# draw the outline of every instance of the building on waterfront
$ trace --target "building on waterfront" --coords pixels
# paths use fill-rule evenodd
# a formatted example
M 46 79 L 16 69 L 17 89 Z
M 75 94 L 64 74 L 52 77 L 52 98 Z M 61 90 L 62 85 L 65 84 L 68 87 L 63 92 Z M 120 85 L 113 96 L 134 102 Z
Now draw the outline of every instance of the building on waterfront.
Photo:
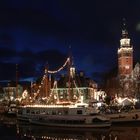
M 119 97 L 123 97 L 134 98 L 137 96 L 139 96 L 140 82 L 140 64 L 138 63 L 137 62 L 135 66 L 134 64 L 133 59 L 133 54 L 134 52 L 133 47 L 131 43 L 131 39 L 130 38 L 127 30 L 126 27 L 125 22 L 123 25 L 121 37 L 120 42 L 120 47 L 119 47 L 117 52 L 118 58 L 118 71 L 115 72 L 115 74 L 108 78 L 106 84 L 106 92 L 110 95 L 115 97 L 115 96 Z
M 11 82 L 12 83 L 8 83 L 8 85 L 3 87 L 4 94 L 4 98 L 5 97 L 9 99 L 14 99 L 22 96 L 23 88 L 22 86 L 18 84 L 17 87 L 15 83 Z
M 83 71 L 77 72 L 74 66 L 72 65 L 69 66 L 69 68 L 67 68 L 70 60 L 70 58 L 67 58 L 67 59 L 63 66 L 58 69 L 59 70 L 51 71 L 45 68 L 44 76 L 43 76 L 41 81 L 39 85 L 35 84 L 36 86 L 33 87 L 32 90 L 36 96 L 36 97 L 39 96 L 42 98 L 47 98 L 47 100 L 49 103 L 58 102 L 65 102 L 69 101 L 76 102 L 81 98 L 82 95 L 84 101 L 86 101 L 92 98 L 98 98 L 97 95 L 99 96 L 99 94 L 100 93 L 96 92 L 98 87 L 97 83 L 91 79 L 86 77 Z M 64 73 L 57 78 L 57 79 L 55 78 L 57 74 L 60 70 L 64 69 L 65 67 L 69 70 L 64 74 Z M 55 77 L 52 75 L 55 74 Z
M 137 64 L 133 67 L 134 64 L 133 59 L 133 48 L 130 42 L 130 39 L 128 35 L 128 32 L 124 26 L 124 29 L 122 31 L 122 37 L 120 41 L 120 48 L 118 50 L 118 76 L 119 80 L 120 90 L 121 91 L 119 95 L 123 97 L 126 97 L 133 98 L 137 95 L 139 91 L 140 75 L 140 67 L 139 63 L 135 63 Z
M 11 86 L 3 87 L 3 88 L 5 96 L 9 98 L 10 100 L 10 97 L 17 98 L 22 96 L 23 88 L 19 85 L 16 87 Z
M 4 93 L 3 88 L 4 87 L 0 86 L 0 100 L 4 98 Z
M 119 96 L 125 97 L 129 97 L 134 96 L 135 93 L 133 89 L 134 80 L 132 75 L 133 67 L 133 48 L 130 41 L 132 40 L 129 37 L 128 32 L 125 26 L 125 23 L 124 23 L 122 31 L 122 38 L 120 40 L 120 48 L 118 48 L 118 76 L 119 80 L 120 90 Z

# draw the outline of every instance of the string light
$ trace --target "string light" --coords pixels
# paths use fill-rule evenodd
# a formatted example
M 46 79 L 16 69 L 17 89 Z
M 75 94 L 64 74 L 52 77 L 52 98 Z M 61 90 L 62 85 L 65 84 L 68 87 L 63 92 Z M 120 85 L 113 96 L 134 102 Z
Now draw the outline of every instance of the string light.
M 67 59 L 62 67 L 61 66 L 58 70 L 52 71 L 48 70 L 48 73 L 53 74 L 59 72 L 64 69 L 67 64 L 70 60 L 70 58 L 67 58 Z
M 120 51 L 132 52 L 133 50 L 132 46 L 130 49 L 130 47 L 128 48 L 120 48 L 118 49 L 118 53 L 122 52 Z
M 76 84 L 75 80 L 74 79 L 74 84 L 76 89 L 77 89 L 80 94 L 81 96 L 82 94 L 82 92 L 81 92 Z M 80 95 L 79 98 L 80 100 Z M 78 98 L 78 97 L 77 96 L 77 98 Z
M 37 88 L 40 88 L 37 90 L 37 94 L 38 92 L 39 94 L 42 87 L 44 82 L 43 82 L 46 78 L 46 73 L 48 72 L 50 74 L 54 74 L 59 72 L 65 68 L 65 67 L 68 63 L 69 61 L 70 63 L 70 58 L 68 57 L 62 67 L 61 67 L 57 70 L 53 71 L 49 70 L 47 71 L 45 68 L 45 75 L 44 73 L 43 77 L 41 81 L 41 85 Z
M 57 81 L 55 81 L 52 89 L 50 94 L 48 98 L 48 102 L 49 102 L 53 94 L 53 92 L 55 88 L 56 86 L 57 88 Z
M 64 66 L 62 66 L 58 69 L 53 71 L 49 70 L 46 70 L 45 68 L 45 73 L 42 79 L 41 84 L 38 88 L 37 93 L 40 93 L 40 91 L 43 85 L 44 81 L 46 78 L 46 72 L 50 74 L 54 74 L 59 72 L 65 68 L 68 63 L 69 65 L 70 59 L 69 57 L 68 57 L 63 65 Z M 48 97 L 47 98 L 47 102 L 49 102 L 53 96 L 54 95 L 54 91 L 57 87 L 57 81 L 54 81 L 53 88 L 52 88 L 50 93 Z M 79 99 L 80 99 L 82 94 L 83 94 L 80 90 L 76 84 L 75 80 L 73 80 L 75 88 L 76 88 L 79 94 L 78 96 L 76 95 L 75 95 L 79 101 Z M 59 96 L 57 92 L 57 97 L 59 101 Z M 71 72 L 74 72 L 74 69 L 72 69 L 73 71 Z

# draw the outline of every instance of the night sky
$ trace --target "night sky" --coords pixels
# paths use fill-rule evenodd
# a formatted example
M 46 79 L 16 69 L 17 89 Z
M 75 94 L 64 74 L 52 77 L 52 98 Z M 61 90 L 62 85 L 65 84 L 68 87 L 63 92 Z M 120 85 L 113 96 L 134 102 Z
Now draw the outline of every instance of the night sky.
M 74 65 L 78 71 L 85 71 L 86 75 L 90 77 L 95 81 L 100 82 L 106 73 L 117 67 L 117 50 L 119 46 L 119 42 L 121 37 L 121 31 L 124 17 L 126 20 L 127 27 L 134 49 L 134 62 L 140 62 L 140 0 L 119 0 L 115 1 L 111 0 L 40 0 L 1 0 L 0 3 L 0 80 L 15 80 L 16 63 L 18 64 L 18 68 L 20 80 L 27 79 L 31 77 L 38 77 L 43 75 L 44 67 L 49 64 L 49 70 L 55 70 L 64 63 L 70 51 L 73 56 Z M 68 49 L 71 45 L 71 50 Z

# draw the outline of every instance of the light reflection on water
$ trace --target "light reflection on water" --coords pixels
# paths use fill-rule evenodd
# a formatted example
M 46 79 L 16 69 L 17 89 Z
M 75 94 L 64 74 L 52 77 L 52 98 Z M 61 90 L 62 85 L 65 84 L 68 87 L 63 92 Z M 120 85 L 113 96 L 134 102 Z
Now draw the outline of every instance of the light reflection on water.
M 38 126 L 20 123 L 18 122 L 14 119 L 9 119 L 8 117 L 8 122 L 3 120 L 1 121 L 0 126 L 0 140 L 140 140 L 140 123 L 138 124 L 139 123 L 128 125 L 115 125 L 110 127 L 112 128 L 100 129 L 92 129 L 86 130 L 88 129 L 82 130 L 75 129 L 67 130 L 63 128 L 48 128 L 44 126 Z
M 17 130 L 20 136 L 23 137 L 30 138 L 36 140 L 67 140 L 90 140 L 99 139 L 99 140 L 105 137 L 107 137 L 110 131 L 110 129 L 106 129 L 94 130 L 91 131 L 87 130 L 82 130 L 74 129 L 69 130 L 57 128 L 48 128 L 44 126 L 36 126 L 22 125 L 18 125 L 17 128 Z
M 111 128 L 105 129 L 101 129 L 83 130 L 79 130 L 73 129 L 75 130 L 69 130 L 57 128 L 57 129 L 52 128 L 48 128 L 44 126 L 23 125 L 17 125 L 17 131 L 18 137 L 22 140 L 26 139 L 35 140 L 140 140 L 140 127 L 130 126 L 112 126 Z

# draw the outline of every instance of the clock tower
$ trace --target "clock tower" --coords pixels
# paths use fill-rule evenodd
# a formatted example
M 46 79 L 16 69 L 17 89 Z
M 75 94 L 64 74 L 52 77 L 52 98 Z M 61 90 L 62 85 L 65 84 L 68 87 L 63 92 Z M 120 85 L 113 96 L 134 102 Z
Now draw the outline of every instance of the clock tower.
M 120 48 L 118 48 L 118 71 L 119 77 L 123 77 L 122 78 L 130 75 L 133 69 L 133 48 L 130 43 L 130 38 L 128 37 L 128 33 L 125 26 L 125 22 L 123 25 L 122 34 L 122 36 L 120 40 Z

